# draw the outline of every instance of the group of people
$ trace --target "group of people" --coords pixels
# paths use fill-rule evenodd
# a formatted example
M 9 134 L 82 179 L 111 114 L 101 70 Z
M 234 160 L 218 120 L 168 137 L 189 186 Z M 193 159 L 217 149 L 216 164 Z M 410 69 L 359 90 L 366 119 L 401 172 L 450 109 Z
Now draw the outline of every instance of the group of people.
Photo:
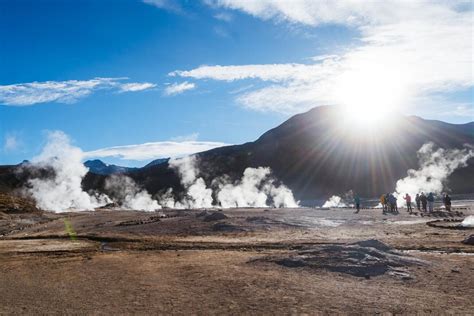
M 395 213 L 393 214 L 398 214 L 397 198 L 392 194 L 390 193 L 385 193 L 387 194 L 383 194 L 380 198 L 380 202 L 382 206 L 383 212 L 385 214 L 388 212 Z
M 415 199 L 415 203 L 418 211 L 429 212 L 434 212 L 434 207 L 435 195 L 431 192 L 426 195 L 422 191 L 420 194 L 416 194 Z M 391 213 L 395 214 L 399 214 L 397 203 L 397 198 L 391 193 L 385 193 L 380 198 L 380 203 L 382 206 L 383 214 Z M 412 201 L 412 197 L 407 193 L 403 197 L 406 203 L 407 210 L 411 215 L 413 212 Z M 443 203 L 445 207 L 446 211 L 451 212 L 451 198 L 447 193 L 443 197 Z M 358 195 L 354 195 L 354 202 L 356 210 L 355 214 L 360 212 L 360 198 Z
M 429 212 L 433 212 L 434 210 L 435 195 L 431 192 L 426 195 L 422 191 L 421 194 L 416 194 L 415 201 L 418 211 Z M 380 202 L 382 206 L 383 212 L 385 214 L 388 212 L 398 214 L 397 199 L 392 193 L 388 193 L 380 196 Z M 413 212 L 412 203 L 412 198 L 407 192 L 404 197 L 403 197 L 406 203 L 407 210 L 410 214 Z M 446 211 L 451 212 L 451 197 L 446 193 L 443 197 L 443 203 L 445 207 Z

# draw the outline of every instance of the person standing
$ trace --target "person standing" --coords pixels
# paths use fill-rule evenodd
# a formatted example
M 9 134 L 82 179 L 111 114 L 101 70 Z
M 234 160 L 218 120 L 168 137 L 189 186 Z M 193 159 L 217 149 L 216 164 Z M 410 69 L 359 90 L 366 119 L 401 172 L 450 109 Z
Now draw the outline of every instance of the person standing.
M 410 214 L 412 213 L 411 198 L 411 197 L 407 192 L 404 198 L 406 200 L 407 210 Z
M 420 196 L 420 200 L 422 205 L 422 208 L 423 212 L 427 212 L 427 199 L 423 192 L 422 192 Z
M 355 195 L 354 200 L 354 201 L 356 208 L 356 212 L 355 212 L 356 214 L 359 213 L 360 209 L 360 199 L 358 195 Z
M 380 196 L 380 202 L 382 206 L 383 212 L 383 214 L 385 214 L 387 210 L 387 204 L 385 194 L 382 194 L 381 198 Z
M 449 195 L 447 194 L 446 193 L 443 199 L 443 200 L 445 207 L 446 211 L 451 212 L 451 199 Z
M 394 214 L 397 214 L 398 212 L 397 205 L 397 201 L 394 195 L 393 194 L 389 194 L 388 198 L 388 202 L 390 206 L 390 212 Z
M 422 210 L 420 208 L 420 196 L 417 192 L 415 199 L 416 204 L 417 208 L 418 211 Z
M 430 213 L 433 212 L 434 208 L 434 196 L 432 192 L 430 192 L 427 197 L 428 207 Z

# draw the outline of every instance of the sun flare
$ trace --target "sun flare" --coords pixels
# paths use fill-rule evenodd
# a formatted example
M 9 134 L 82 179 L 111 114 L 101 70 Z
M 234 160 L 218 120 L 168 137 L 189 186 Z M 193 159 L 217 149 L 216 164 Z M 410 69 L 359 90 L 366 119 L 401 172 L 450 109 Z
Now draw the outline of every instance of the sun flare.
M 401 75 L 399 71 L 387 70 L 386 68 L 367 65 L 358 69 L 348 71 L 339 77 L 336 84 L 336 88 L 338 92 L 338 102 L 345 113 L 346 118 L 361 124 L 377 124 L 382 122 L 394 112 L 400 110 L 406 101 L 407 92 Z

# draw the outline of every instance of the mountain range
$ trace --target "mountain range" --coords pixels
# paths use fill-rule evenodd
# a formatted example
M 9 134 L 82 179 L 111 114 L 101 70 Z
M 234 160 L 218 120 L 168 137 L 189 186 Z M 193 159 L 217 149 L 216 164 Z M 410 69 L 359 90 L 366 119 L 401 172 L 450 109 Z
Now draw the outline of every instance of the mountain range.
M 430 142 L 441 148 L 450 149 L 474 145 L 474 122 L 463 124 L 452 124 L 440 121 L 423 119 L 415 116 L 391 115 L 376 122 L 373 126 L 356 123 L 343 115 L 336 106 L 321 106 L 304 113 L 295 115 L 280 125 L 270 130 L 254 141 L 243 144 L 217 148 L 196 154 L 200 175 L 208 185 L 217 177 L 226 175 L 233 179 L 240 179 L 245 168 L 263 166 L 272 168 L 274 177 L 289 187 L 297 199 L 323 199 L 335 194 L 342 194 L 352 189 L 363 197 L 375 197 L 385 192 L 393 192 L 397 180 L 407 176 L 407 169 L 417 169 L 419 164 L 417 152 L 423 144 Z M 162 192 L 170 187 L 176 192 L 183 192 L 178 173 L 168 165 L 168 159 L 159 159 L 141 168 L 129 168 L 106 164 L 99 160 L 87 161 L 85 165 L 91 169 L 82 182 L 86 190 L 102 190 L 107 176 L 114 173 L 120 173 L 128 175 L 152 194 Z M 469 159 L 467 167 L 459 169 L 449 176 L 445 185 L 454 193 L 474 193 L 474 159 Z M 15 166 L 0 166 L 0 190 L 7 190 L 20 186 L 24 179 L 14 173 Z

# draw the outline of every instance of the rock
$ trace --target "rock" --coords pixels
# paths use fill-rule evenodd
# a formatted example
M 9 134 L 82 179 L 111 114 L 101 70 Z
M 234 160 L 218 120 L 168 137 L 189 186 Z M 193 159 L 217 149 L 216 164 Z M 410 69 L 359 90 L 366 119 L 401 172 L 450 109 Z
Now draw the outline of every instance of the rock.
M 204 221 L 207 222 L 216 221 L 229 218 L 226 215 L 221 212 L 215 212 L 211 214 L 204 217 Z
M 471 235 L 469 236 L 465 239 L 462 241 L 462 243 L 470 245 L 474 245 L 474 235 Z

